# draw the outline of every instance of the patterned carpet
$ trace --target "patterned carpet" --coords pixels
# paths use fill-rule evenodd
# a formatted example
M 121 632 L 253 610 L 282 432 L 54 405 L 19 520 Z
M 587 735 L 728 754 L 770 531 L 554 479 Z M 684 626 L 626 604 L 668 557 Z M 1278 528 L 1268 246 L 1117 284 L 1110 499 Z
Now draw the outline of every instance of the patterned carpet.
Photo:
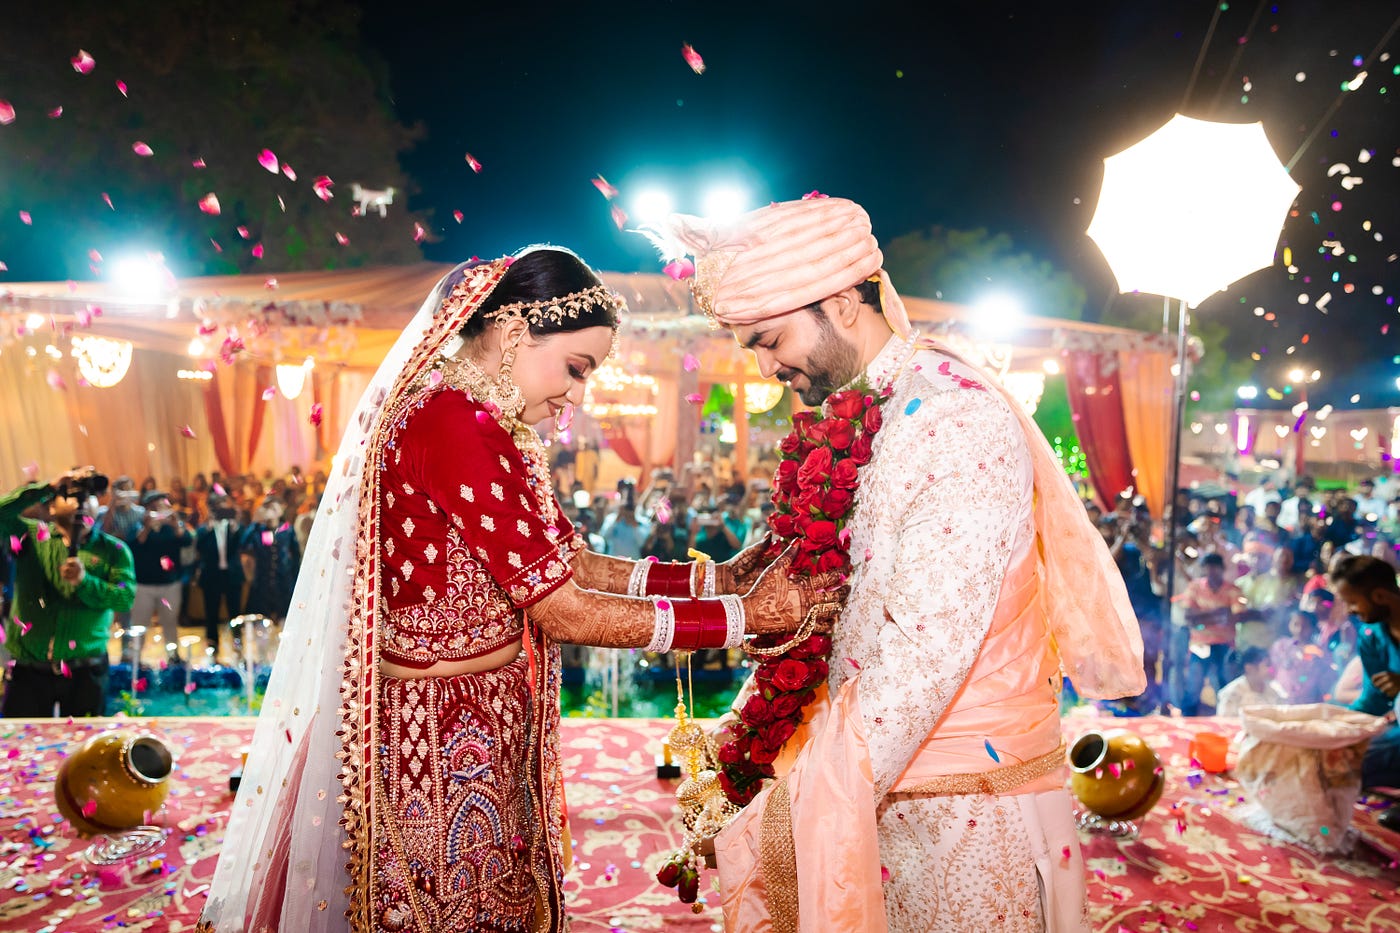
M 1214 720 L 1112 719 L 1077 712 L 1064 723 L 1068 740 L 1092 727 L 1127 727 L 1143 736 L 1161 754 L 1170 783 L 1161 805 L 1143 821 L 1141 837 L 1131 841 L 1085 836 L 1093 917 L 1099 931 L 1400 931 L 1400 836 L 1378 827 L 1370 810 L 1358 808 L 1356 826 L 1377 848 L 1363 841 L 1349 860 L 1328 859 L 1245 828 L 1231 819 L 1240 791 L 1230 778 L 1193 772 L 1186 749 L 1198 730 L 1233 734 L 1234 726 Z M 51 800 L 54 775 L 67 747 L 109 724 L 55 721 L 0 721 L 0 930 L 71 933 L 105 930 L 183 931 L 191 929 L 204 900 L 229 802 L 226 779 L 251 733 L 251 719 L 168 719 L 140 723 L 163 738 L 178 755 L 171 796 L 156 822 L 172 830 L 164 849 L 131 870 L 96 872 L 79 857 L 84 845 L 57 817 Z M 658 862 L 678 841 L 670 785 L 654 778 L 654 758 L 667 724 L 654 720 L 565 719 L 562 727 L 576 865 L 567 885 L 574 930 L 583 933 L 659 930 L 704 931 L 721 929 L 716 907 L 694 915 L 651 879 Z

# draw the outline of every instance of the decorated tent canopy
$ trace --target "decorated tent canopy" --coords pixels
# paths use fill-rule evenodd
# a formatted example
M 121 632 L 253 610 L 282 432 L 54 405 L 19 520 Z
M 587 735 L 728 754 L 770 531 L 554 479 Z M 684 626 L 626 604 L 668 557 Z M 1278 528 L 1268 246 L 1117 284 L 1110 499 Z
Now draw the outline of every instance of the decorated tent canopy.
M 450 265 L 422 263 L 409 266 L 172 280 L 158 295 L 135 295 L 107 282 L 15 283 L 0 290 L 0 387 L 11 402 L 0 426 L 0 478 L 13 486 L 27 469 L 46 477 L 79 462 L 133 474 L 188 476 L 217 467 L 227 473 L 325 463 L 364 385 L 401 329 Z M 1024 318 L 1011 336 L 983 334 L 970 308 L 943 302 L 906 298 L 914 323 L 988 365 L 1025 403 L 1035 404 L 1047 371 L 1064 368 L 1080 435 L 1097 487 L 1105 498 L 1132 484 L 1152 502 L 1160 501 L 1169 425 L 1173 343 L 1155 334 L 1052 318 Z M 607 442 L 637 469 L 690 458 L 699 412 L 685 400 L 717 383 L 736 386 L 736 421 L 778 395 L 729 335 L 692 311 L 687 286 L 659 274 L 604 274 L 606 281 L 626 297 L 630 307 L 618 360 L 593 382 L 589 409 L 608 427 Z M 748 432 L 737 431 L 741 448 Z

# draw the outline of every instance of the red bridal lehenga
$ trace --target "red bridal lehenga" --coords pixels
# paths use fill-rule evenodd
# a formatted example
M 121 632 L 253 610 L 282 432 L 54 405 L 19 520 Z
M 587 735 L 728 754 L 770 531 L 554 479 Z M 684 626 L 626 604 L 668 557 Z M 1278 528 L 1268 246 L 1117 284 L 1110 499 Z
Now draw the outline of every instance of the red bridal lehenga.
M 480 371 L 447 357 L 457 333 L 499 282 L 508 260 L 461 268 L 438 286 L 385 360 L 349 423 L 310 542 L 200 930 L 215 931 L 466 931 L 525 933 L 565 929 L 561 892 L 567 846 L 558 747 L 559 650 L 531 626 L 523 610 L 569 579 L 571 554 L 581 545 L 554 498 L 539 436 L 503 415 Z M 479 656 L 514 643 L 525 646 L 516 660 L 491 672 L 403 680 L 379 673 L 380 659 L 413 668 Z

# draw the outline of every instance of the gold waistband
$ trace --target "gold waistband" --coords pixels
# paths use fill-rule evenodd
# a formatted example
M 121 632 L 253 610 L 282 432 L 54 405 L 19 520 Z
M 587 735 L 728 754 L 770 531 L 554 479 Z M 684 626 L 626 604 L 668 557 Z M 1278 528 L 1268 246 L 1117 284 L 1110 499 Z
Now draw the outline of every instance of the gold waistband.
M 913 796 L 945 796 L 982 794 L 1001 795 L 1006 794 L 1036 779 L 1052 773 L 1065 765 L 1066 748 L 1063 741 L 1057 749 L 1039 757 L 1014 765 L 1004 765 L 985 772 L 956 774 L 937 776 L 913 787 L 891 790 L 890 795 Z

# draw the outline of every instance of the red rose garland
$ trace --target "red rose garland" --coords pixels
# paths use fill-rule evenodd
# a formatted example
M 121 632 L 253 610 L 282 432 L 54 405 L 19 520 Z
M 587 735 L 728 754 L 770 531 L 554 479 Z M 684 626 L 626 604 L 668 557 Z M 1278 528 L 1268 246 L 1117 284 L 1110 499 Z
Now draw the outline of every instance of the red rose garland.
M 780 444 L 781 457 L 772 498 L 776 508 L 768 518 L 774 539 L 767 556 L 771 561 L 796 542 L 799 549 L 788 571 L 792 578 L 833 571 L 846 575 L 850 570 L 848 519 L 855 504 L 859 468 L 871 460 L 873 438 L 882 426 L 881 404 L 889 397 L 889 388 L 877 394 L 859 386 L 830 395 L 821 421 L 810 411 L 793 416 L 794 429 Z M 827 678 L 832 641 L 828 635 L 813 634 L 780 654 L 760 656 L 754 675 L 757 689 L 740 710 L 738 721 L 729 726 L 729 738 L 717 751 L 718 784 L 730 802 L 742 808 L 760 792 L 763 781 L 776 775 L 772 763 L 801 723 L 806 706 L 815 698 L 815 688 Z M 693 852 L 682 850 L 662 865 L 655 876 L 662 885 L 677 888 L 680 901 L 694 905 L 699 893 L 699 860 Z M 752 643 L 754 649 L 772 649 L 784 643 L 786 636 L 757 636 Z

